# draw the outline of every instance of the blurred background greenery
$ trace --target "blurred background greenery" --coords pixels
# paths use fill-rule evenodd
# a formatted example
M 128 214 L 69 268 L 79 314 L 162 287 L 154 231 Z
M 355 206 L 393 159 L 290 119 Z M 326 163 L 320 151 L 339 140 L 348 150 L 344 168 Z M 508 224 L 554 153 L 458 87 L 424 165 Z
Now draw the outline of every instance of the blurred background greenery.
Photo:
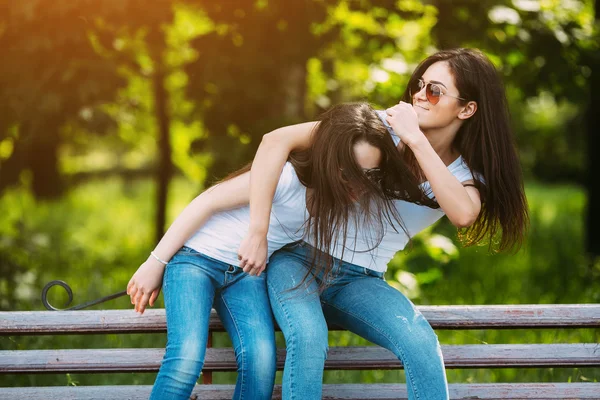
M 251 160 L 263 134 L 283 125 L 310 120 L 330 105 L 348 100 L 366 100 L 381 108 L 397 102 L 416 63 L 439 48 L 479 47 L 492 59 L 504 77 L 525 176 L 532 222 L 526 245 L 515 254 L 489 255 L 486 247 L 461 248 L 455 230 L 446 220 L 418 236 L 407 251 L 398 254 L 391 264 L 386 278 L 418 304 L 515 304 L 600 302 L 600 263 L 586 256 L 584 235 L 586 152 L 585 116 L 591 91 L 588 82 L 600 48 L 593 0 L 293 0 L 238 0 L 227 2 L 193 0 L 53 0 L 1 0 L 0 5 L 0 301 L 0 310 L 41 310 L 40 289 L 51 279 L 64 279 L 74 288 L 76 304 L 121 290 L 166 227 L 193 197 L 220 177 Z M 164 334 L 63 337 L 1 337 L 1 349 L 24 349 L 164 346 Z M 438 332 L 443 343 L 501 343 L 600 342 L 600 332 L 593 330 Z M 575 381 L 600 380 L 600 369 L 480 370 L 448 371 L 449 382 Z M 43 385 L 152 383 L 155 374 L 98 374 L 94 375 L 0 376 L 0 385 Z M 326 382 L 404 381 L 402 371 L 340 372 L 326 372 Z M 331 333 L 331 345 L 366 343 L 350 333 Z M 127 300 L 122 298 L 95 308 L 131 308 Z M 51 302 L 60 305 L 66 298 L 58 289 L 51 293 Z M 234 374 L 216 374 L 214 382 L 234 382 Z M 225 335 L 217 337 L 217 345 L 227 345 Z

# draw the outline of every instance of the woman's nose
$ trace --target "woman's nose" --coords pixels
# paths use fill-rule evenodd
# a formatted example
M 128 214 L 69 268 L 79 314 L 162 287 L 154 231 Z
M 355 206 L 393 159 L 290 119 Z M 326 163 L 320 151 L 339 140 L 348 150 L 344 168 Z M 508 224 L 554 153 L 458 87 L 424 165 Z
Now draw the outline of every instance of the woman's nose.
M 413 100 L 426 101 L 427 101 L 426 92 L 426 86 L 425 86 L 422 88 L 417 92 L 413 95 Z

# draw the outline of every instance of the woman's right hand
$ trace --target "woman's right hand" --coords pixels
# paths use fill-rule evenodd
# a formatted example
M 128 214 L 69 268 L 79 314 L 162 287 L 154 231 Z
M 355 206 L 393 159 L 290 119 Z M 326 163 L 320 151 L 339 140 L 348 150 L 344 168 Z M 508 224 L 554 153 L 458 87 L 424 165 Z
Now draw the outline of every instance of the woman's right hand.
M 400 103 L 390 108 L 386 109 L 387 118 L 386 119 L 394 131 L 400 138 L 402 143 L 406 143 L 410 147 L 427 139 L 426 137 L 420 129 L 419 125 L 418 116 L 414 108 L 411 104 L 401 101 Z
M 266 267 L 268 248 L 267 235 L 263 233 L 257 233 L 249 232 L 241 243 L 238 252 L 238 258 L 240 261 L 239 267 L 243 269 L 243 271 L 251 275 L 259 276 Z
M 130 280 L 127 286 L 127 294 L 130 296 L 131 302 L 134 306 L 136 312 L 143 314 L 148 304 L 153 305 L 160 292 L 162 285 L 164 270 L 165 265 L 152 258 L 150 258 L 139 267 Z

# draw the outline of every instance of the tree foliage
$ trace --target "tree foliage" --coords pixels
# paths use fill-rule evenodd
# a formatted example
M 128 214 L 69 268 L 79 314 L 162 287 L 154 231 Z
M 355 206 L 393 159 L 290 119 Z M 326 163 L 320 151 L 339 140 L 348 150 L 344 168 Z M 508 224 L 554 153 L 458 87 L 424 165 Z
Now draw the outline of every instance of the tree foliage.
M 311 118 L 334 102 L 365 98 L 383 107 L 396 101 L 413 66 L 436 47 L 475 46 L 487 52 L 505 76 L 513 104 L 527 102 L 535 110 L 536 98 L 546 92 L 567 117 L 557 120 L 535 114 L 553 140 L 536 141 L 528 139 L 539 125 L 515 106 L 517 125 L 529 168 L 540 176 L 548 176 L 549 160 L 562 160 L 575 177 L 583 167 L 571 158 L 565 148 L 582 150 L 581 136 L 571 135 L 569 140 L 561 139 L 559 129 L 581 130 L 580 113 L 568 113 L 569 103 L 578 108 L 585 107 L 590 55 L 598 50 L 591 1 L 472 0 L 423 2 L 416 0 L 305 0 L 296 2 L 239 0 L 226 5 L 218 2 L 182 0 L 156 0 L 150 5 L 140 0 L 94 0 L 45 2 L 38 0 L 15 2 L 4 0 L 1 4 L 0 52 L 4 61 L 1 67 L 0 188 L 18 182 L 22 171 L 30 171 L 34 193 L 45 197 L 61 193 L 60 149 L 62 144 L 73 145 L 77 132 L 85 131 L 89 136 L 116 133 L 136 123 L 144 129 L 128 138 L 144 142 L 144 135 L 160 135 L 156 97 L 145 110 L 149 124 L 141 125 L 139 112 L 133 122 L 120 119 L 124 113 L 105 111 L 113 104 L 136 111 L 136 103 L 122 102 L 124 90 L 140 77 L 155 89 L 144 96 L 164 96 L 167 109 L 164 117 L 171 142 L 180 131 L 177 142 L 185 147 L 163 152 L 163 157 L 174 158 L 176 166 L 194 171 L 191 159 L 204 163 L 209 172 L 192 174 L 198 179 L 219 176 L 250 159 L 261 135 L 278 126 Z M 151 81 L 158 73 L 166 80 L 164 93 Z M 165 138 L 155 150 L 169 149 Z M 193 155 L 211 153 L 209 159 Z M 76 129 L 64 129 L 75 123 Z
M 71 139 L 62 134 L 61 129 L 68 121 L 79 118 L 82 109 L 114 100 L 115 91 L 126 83 L 117 70 L 115 59 L 105 57 L 94 48 L 90 41 L 90 32 L 94 31 L 100 41 L 114 43 L 119 33 L 149 27 L 158 29 L 162 23 L 170 20 L 171 2 L 162 0 L 153 2 L 153 7 L 147 8 L 142 0 L 128 0 L 116 2 L 108 0 L 84 0 L 80 1 L 58 0 L 51 3 L 39 0 L 16 1 L 4 0 L 0 6 L 0 53 L 3 60 L 0 70 L 0 110 L 1 114 L 0 139 L 9 143 L 13 150 L 1 160 L 0 188 L 17 182 L 22 171 L 31 171 L 32 187 L 37 196 L 54 196 L 61 193 L 61 182 L 58 166 L 58 152 L 60 144 Z M 109 21 L 112 30 L 95 29 L 103 21 Z M 146 12 L 138 13 L 141 8 L 146 8 Z M 95 126 L 101 133 L 103 126 Z

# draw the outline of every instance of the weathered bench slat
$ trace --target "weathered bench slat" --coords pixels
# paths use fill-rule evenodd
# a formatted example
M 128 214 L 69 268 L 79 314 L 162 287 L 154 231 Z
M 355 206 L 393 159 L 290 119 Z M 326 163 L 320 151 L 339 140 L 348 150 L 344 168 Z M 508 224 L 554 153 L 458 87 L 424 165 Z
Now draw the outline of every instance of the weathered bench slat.
M 543 328 L 552 327 L 557 328 L 600 327 L 600 304 L 581 304 L 579 305 L 548 305 L 472 306 L 422 306 L 418 307 L 434 328 L 443 329 L 476 329 Z M 164 309 L 149 309 L 141 316 L 130 310 L 73 311 L 57 312 L 40 311 L 24 312 L 0 312 L 0 335 L 63 334 L 148 332 L 164 332 L 166 328 Z M 214 310 L 209 324 L 212 331 L 222 331 L 223 327 Z
M 449 384 L 450 399 L 457 400 L 477 399 L 482 400 L 546 399 L 597 399 L 600 392 L 600 383 L 546 383 L 542 384 Z M 0 388 L 0 400 L 17 399 L 42 400 L 115 400 L 120 399 L 137 400 L 148 399 L 152 386 L 81 386 L 79 387 L 44 387 L 22 388 Z M 376 386 L 361 384 L 325 384 L 323 390 L 323 400 L 407 400 L 406 386 L 399 384 L 380 384 Z M 224 400 L 232 398 L 234 387 L 230 385 L 197 385 L 193 393 L 203 400 Z M 281 399 L 281 387 L 277 384 L 273 398 L 277 400 Z
M 158 371 L 165 349 L 86 349 L 84 350 L 46 350 L 0 351 L 0 373 L 52 373 L 75 372 L 142 372 Z M 600 344 L 583 344 L 525 345 L 521 344 L 499 345 L 452 345 L 442 346 L 446 368 L 532 367 L 591 366 L 600 366 Z M 395 369 L 400 368 L 401 364 L 390 351 L 376 346 L 365 347 L 334 347 L 330 349 L 325 368 L 342 370 Z M 233 349 L 207 349 L 204 371 L 235 371 L 237 367 Z M 278 368 L 283 368 L 286 350 L 280 349 L 278 353 Z

